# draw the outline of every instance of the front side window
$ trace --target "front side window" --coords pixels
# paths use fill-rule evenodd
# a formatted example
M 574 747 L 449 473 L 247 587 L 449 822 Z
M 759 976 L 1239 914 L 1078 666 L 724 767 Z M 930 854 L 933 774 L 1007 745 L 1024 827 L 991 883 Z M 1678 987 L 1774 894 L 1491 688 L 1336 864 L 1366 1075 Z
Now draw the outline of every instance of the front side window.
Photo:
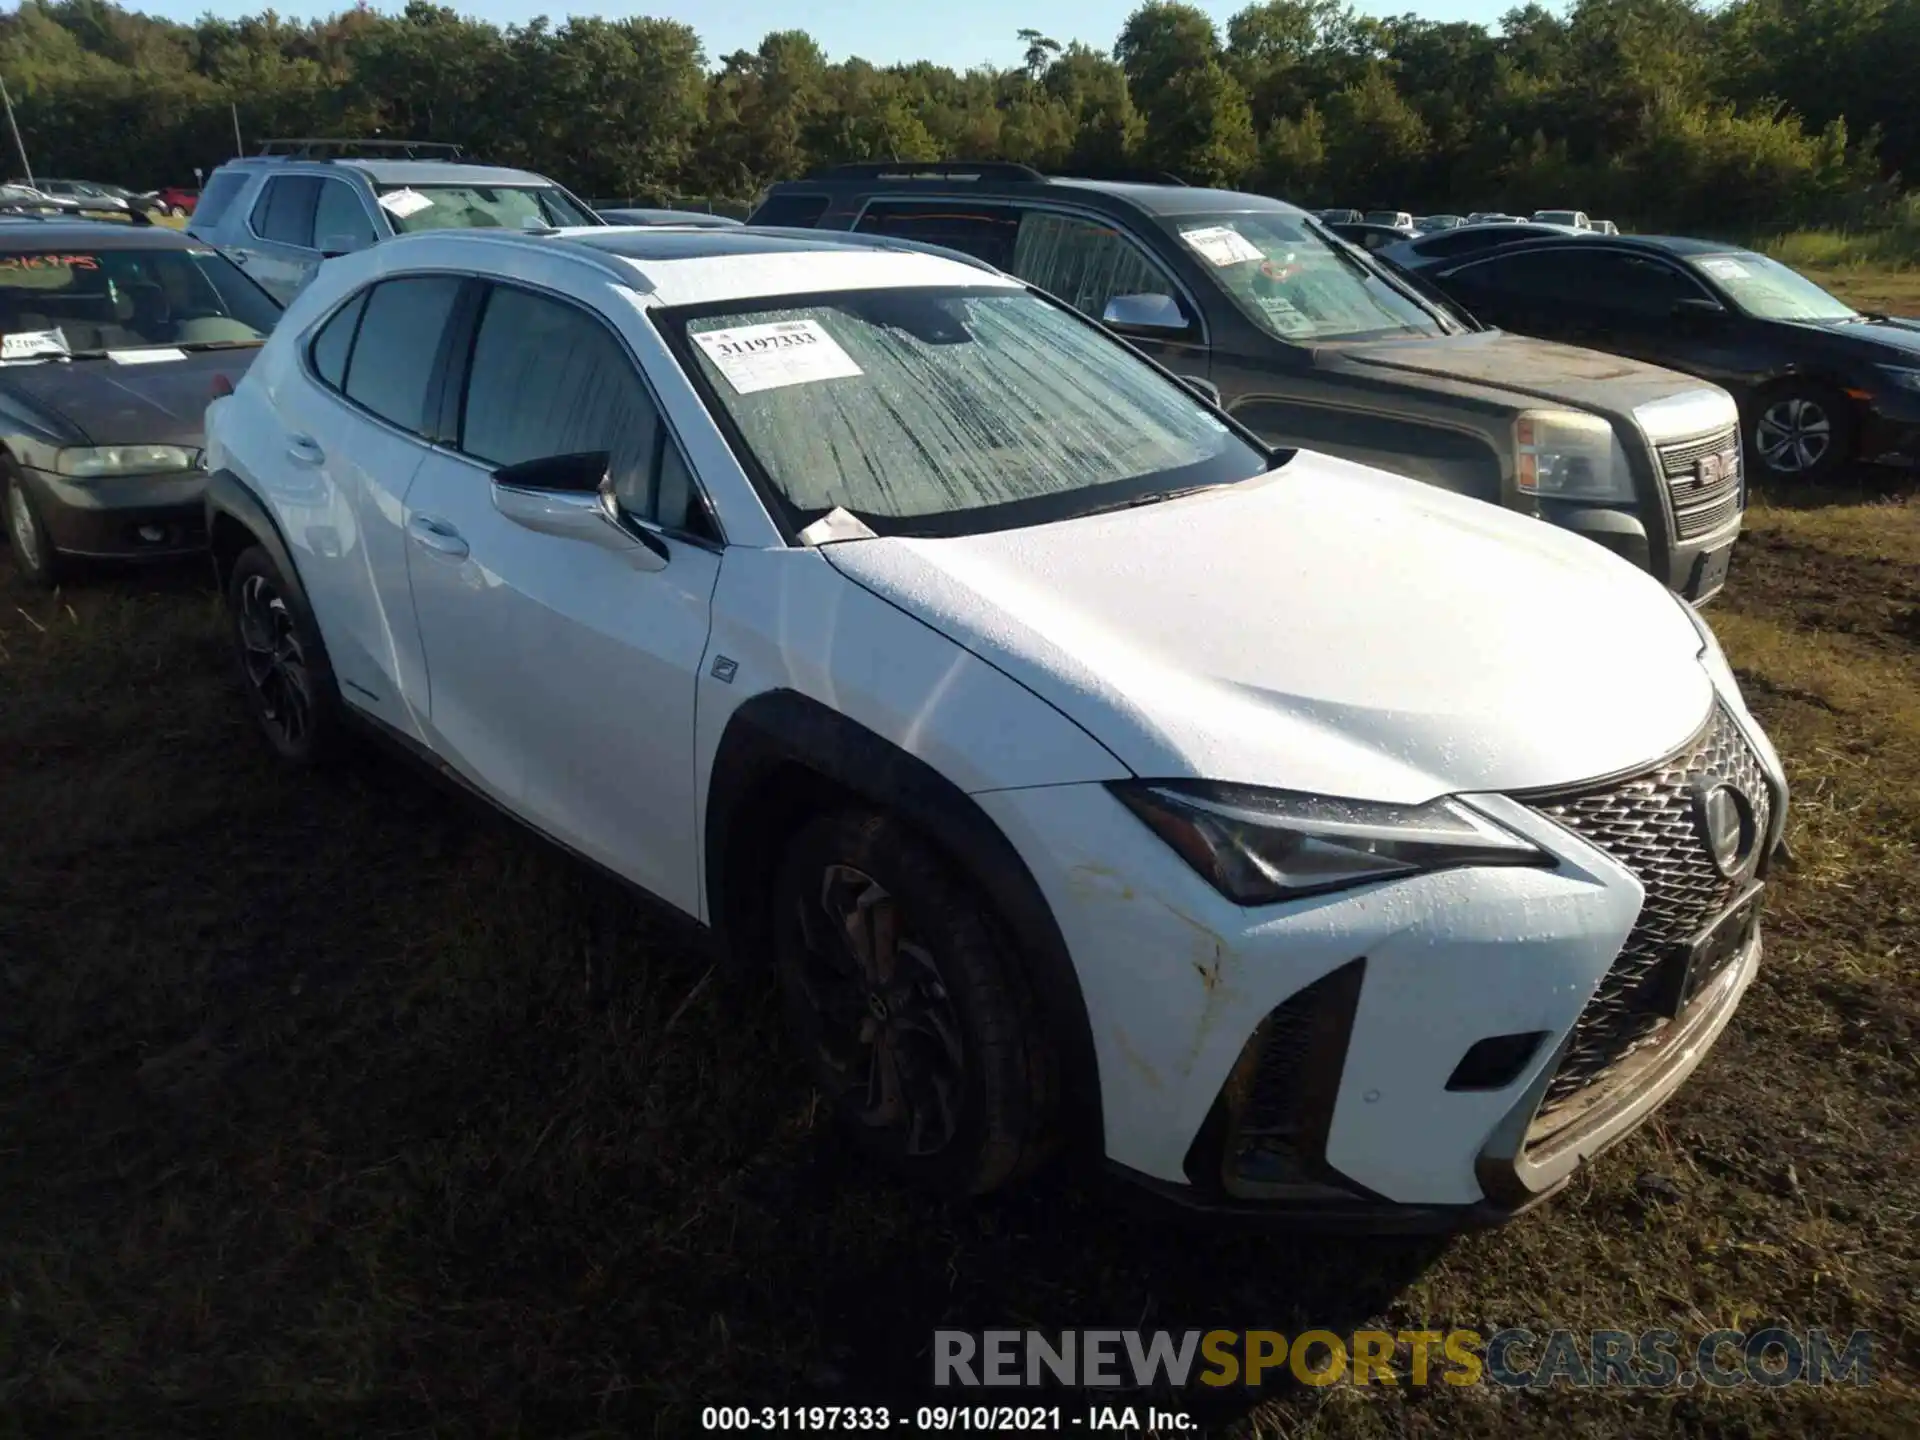
M 477 228 L 535 229 L 595 225 L 598 220 L 554 186 L 461 185 L 422 184 L 381 186 L 379 201 L 395 231 L 403 233 L 438 229 Z
M 1383 335 L 1437 336 L 1446 333 L 1437 317 L 1394 288 L 1350 252 L 1341 253 L 1310 228 L 1306 217 L 1282 212 L 1243 212 L 1217 215 L 1179 215 L 1166 222 L 1243 312 L 1270 334 L 1295 344 Z
M 1594 299 L 1586 272 L 1565 251 L 1547 250 L 1499 257 L 1471 264 L 1456 272 L 1456 282 L 1471 291 L 1489 295 L 1544 302 L 1583 303 Z
M 1266 471 L 1271 459 L 1206 409 L 1183 387 L 1074 314 L 1028 291 L 937 289 L 863 291 L 656 312 L 684 365 L 707 394 L 775 513 L 796 530 L 840 506 L 880 533 L 962 535 L 1059 519 L 1191 488 L 1236 482 Z
M 367 299 L 347 367 L 343 390 L 356 404 L 402 428 L 423 435 L 431 433 L 427 404 L 441 339 L 462 282 L 452 276 L 418 276 L 385 281 L 373 287 Z
M 1010 270 L 1017 275 L 1094 318 L 1101 319 L 1110 300 L 1118 295 L 1169 294 L 1173 286 L 1133 241 L 1112 226 L 1077 217 L 1042 211 L 1027 211 L 1022 215 Z
M 556 456 L 606 451 L 617 497 L 631 513 L 653 519 L 652 464 L 659 421 L 656 409 L 627 352 L 602 323 L 570 304 L 505 286 L 491 289 L 476 333 L 462 412 L 460 449 L 498 468 Z
M 1857 312 L 1796 271 L 1768 257 L 1753 252 L 1731 252 L 1726 254 L 1689 257 L 1688 264 L 1723 289 L 1741 310 L 1755 319 L 1782 321 L 1824 321 L 1853 319 Z
M 183 247 L 73 248 L 0 251 L 0 327 L 8 360 L 60 354 L 83 355 L 147 347 L 256 343 L 265 338 L 279 320 L 281 306 L 214 249 L 191 244 Z
M 330 180 L 323 182 L 318 193 L 312 225 L 313 245 L 324 250 L 344 251 L 373 244 L 377 237 L 358 194 L 345 181 Z
M 321 183 L 320 178 L 309 176 L 279 176 L 269 181 L 253 212 L 253 228 L 262 239 L 305 248 L 312 248 L 314 214 Z

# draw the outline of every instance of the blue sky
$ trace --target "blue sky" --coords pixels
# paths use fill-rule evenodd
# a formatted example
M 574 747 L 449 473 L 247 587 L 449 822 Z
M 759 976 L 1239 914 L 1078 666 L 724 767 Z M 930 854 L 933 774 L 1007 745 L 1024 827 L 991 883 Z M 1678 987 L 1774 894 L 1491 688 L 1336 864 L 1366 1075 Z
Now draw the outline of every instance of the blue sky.
M 983 63 L 1012 64 L 1021 53 L 1015 31 L 1029 25 L 1063 42 L 1078 39 L 1102 49 L 1110 48 L 1133 4 L 1131 0 L 976 0 L 917 12 L 911 0 L 845 0 L 814 9 L 788 0 L 650 0 L 632 7 L 526 0 L 453 0 L 456 9 L 501 24 L 522 22 L 544 12 L 558 19 L 569 13 L 621 16 L 644 13 L 684 20 L 698 31 L 711 59 L 754 44 L 771 29 L 805 28 L 835 60 L 856 54 L 880 64 L 923 58 L 961 68 Z M 1517 0 L 1358 0 L 1357 9 L 1382 15 L 1413 11 L 1437 21 L 1471 20 L 1492 26 Z M 129 7 L 188 22 L 209 11 L 229 18 L 269 9 L 264 0 L 120 0 Z M 293 0 L 270 6 L 288 18 L 307 18 L 345 7 L 323 1 Z M 1247 0 L 1199 0 L 1221 27 Z M 380 10 L 399 10 L 405 2 L 376 4 Z

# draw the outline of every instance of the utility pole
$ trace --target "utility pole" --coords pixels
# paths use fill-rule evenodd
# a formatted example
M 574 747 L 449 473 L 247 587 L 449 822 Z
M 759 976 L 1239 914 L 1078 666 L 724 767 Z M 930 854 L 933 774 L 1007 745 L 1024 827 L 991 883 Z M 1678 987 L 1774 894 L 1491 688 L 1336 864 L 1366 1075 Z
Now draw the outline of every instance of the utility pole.
M 16 122 L 10 97 L 5 86 L 4 79 L 0 77 L 0 102 L 4 102 L 5 113 L 16 151 L 18 155 L 26 185 L 30 188 L 35 184 L 23 142 Z
M 230 102 L 230 111 L 234 133 L 235 147 L 235 158 L 243 158 L 244 150 L 237 113 L 237 102 Z

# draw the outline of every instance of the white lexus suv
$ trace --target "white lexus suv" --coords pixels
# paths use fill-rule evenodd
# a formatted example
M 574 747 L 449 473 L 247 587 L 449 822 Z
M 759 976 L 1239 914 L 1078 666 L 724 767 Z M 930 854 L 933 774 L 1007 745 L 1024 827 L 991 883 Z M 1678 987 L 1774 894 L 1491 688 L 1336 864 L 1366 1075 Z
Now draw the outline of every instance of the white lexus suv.
M 210 533 L 252 712 L 287 760 L 319 760 L 353 720 L 395 739 L 537 830 L 708 926 L 733 964 L 772 972 L 820 1088 L 860 1143 L 909 1177 L 955 1193 L 988 1191 L 1062 1148 L 1082 1148 L 1147 1187 L 1203 1207 L 1285 1212 L 1303 1223 L 1413 1229 L 1498 1220 L 1545 1195 L 1669 1096 L 1723 1029 L 1759 962 L 1758 897 L 1786 817 L 1783 773 L 1707 627 L 1654 580 L 1588 540 L 1474 500 L 1315 453 L 1274 451 L 1085 317 L 993 270 L 908 245 L 767 232 L 600 228 L 540 234 L 433 231 L 329 262 L 208 422 Z

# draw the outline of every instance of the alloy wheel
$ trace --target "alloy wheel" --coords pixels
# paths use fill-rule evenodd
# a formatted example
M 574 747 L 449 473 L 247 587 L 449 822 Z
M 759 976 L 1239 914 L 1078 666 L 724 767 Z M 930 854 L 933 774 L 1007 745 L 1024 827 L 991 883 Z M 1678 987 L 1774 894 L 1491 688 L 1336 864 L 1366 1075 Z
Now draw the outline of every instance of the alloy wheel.
M 1816 401 L 1802 397 L 1787 397 L 1775 401 L 1760 416 L 1755 429 L 1756 448 L 1768 468 L 1779 473 L 1800 473 L 1816 469 L 1825 458 L 1832 444 L 1832 422 L 1824 407 Z
M 30 571 L 39 571 L 41 564 L 37 531 L 33 516 L 21 487 L 17 483 L 7 486 L 9 530 L 16 553 L 24 568 Z
M 307 659 L 285 601 L 263 576 L 250 574 L 241 585 L 238 624 L 245 677 L 259 698 L 261 719 L 289 750 L 298 750 L 310 733 L 312 722 L 312 686 Z
M 820 1049 L 832 1072 L 842 1079 L 842 1096 L 862 1124 L 894 1133 L 907 1155 L 935 1155 L 955 1137 L 963 1103 L 964 1058 L 959 1019 L 931 951 L 913 936 L 897 900 L 872 877 L 851 866 L 836 864 L 823 868 L 816 894 L 799 900 L 799 921 L 804 953 L 799 979 L 818 1021 Z

